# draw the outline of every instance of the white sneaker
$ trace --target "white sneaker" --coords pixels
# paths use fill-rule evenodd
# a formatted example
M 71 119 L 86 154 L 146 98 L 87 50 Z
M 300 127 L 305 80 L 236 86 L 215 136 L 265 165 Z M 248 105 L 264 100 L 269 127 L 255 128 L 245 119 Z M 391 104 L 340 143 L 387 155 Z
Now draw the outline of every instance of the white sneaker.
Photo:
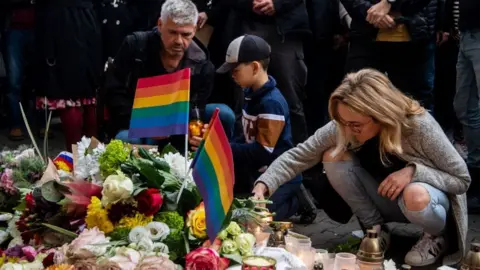
M 445 240 L 443 236 L 439 236 L 435 237 L 425 233 L 419 240 L 405 256 L 405 263 L 412 266 L 418 267 L 423 266 L 430 265 L 434 263 L 443 255 L 446 250 L 447 246 Z

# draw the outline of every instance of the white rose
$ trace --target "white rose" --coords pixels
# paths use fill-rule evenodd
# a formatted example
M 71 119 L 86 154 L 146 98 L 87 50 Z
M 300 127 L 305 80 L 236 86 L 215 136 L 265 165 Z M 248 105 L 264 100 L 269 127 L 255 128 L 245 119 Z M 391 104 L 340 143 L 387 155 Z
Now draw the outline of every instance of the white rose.
M 9 263 L 5 264 L 0 268 L 2 270 L 24 270 L 23 265 L 19 264 Z
M 107 177 L 103 184 L 102 197 L 102 205 L 106 205 L 117 202 L 123 199 L 128 199 L 131 195 L 133 191 L 134 187 L 132 180 L 121 173 L 117 175 L 111 175 Z
M 8 221 L 12 219 L 13 217 L 13 215 L 9 213 L 4 213 L 6 214 L 0 214 L 0 221 Z

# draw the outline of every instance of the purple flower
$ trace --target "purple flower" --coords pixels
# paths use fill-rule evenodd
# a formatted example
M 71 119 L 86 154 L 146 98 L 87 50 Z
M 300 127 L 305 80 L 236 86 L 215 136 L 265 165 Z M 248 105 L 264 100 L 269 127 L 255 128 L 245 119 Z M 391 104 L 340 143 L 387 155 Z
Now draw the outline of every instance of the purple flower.
M 5 251 L 5 255 L 8 257 L 22 257 L 23 253 L 22 250 L 23 246 L 19 245 L 16 245 L 16 246 L 9 248 Z
M 24 255 L 29 262 L 33 262 L 34 261 L 37 254 L 36 250 L 32 247 L 30 246 L 26 246 L 22 248 L 22 251 Z

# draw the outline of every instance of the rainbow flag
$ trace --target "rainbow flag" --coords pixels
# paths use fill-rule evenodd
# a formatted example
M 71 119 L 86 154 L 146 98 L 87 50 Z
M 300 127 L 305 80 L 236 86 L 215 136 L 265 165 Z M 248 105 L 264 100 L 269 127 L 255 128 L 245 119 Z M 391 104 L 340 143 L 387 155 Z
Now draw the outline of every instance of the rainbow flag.
M 219 109 L 217 108 L 213 115 L 203 141 L 202 141 L 191 164 L 193 177 L 203 199 L 206 213 L 206 224 L 208 237 L 212 243 L 222 228 L 222 225 L 233 201 L 234 173 L 233 158 L 230 145 L 218 115 Z
M 137 85 L 130 123 L 129 134 L 129 138 L 146 138 L 175 135 L 178 134 L 188 134 L 189 109 L 190 89 L 190 69 L 187 68 L 170 74 L 138 79 Z

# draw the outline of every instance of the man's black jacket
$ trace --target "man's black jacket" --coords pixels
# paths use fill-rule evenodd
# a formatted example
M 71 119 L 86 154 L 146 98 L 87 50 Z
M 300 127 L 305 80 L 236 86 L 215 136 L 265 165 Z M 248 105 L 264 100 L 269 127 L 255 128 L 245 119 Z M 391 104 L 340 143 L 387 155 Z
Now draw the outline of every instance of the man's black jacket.
M 143 78 L 166 74 L 167 72 L 163 67 L 160 57 L 162 46 L 160 35 L 156 29 L 148 32 L 138 32 L 126 37 L 113 62 L 113 70 L 108 70 L 105 85 L 105 101 L 110 117 L 110 122 L 113 126 L 113 130 L 117 131 L 128 129 L 129 125 L 136 86 L 138 78 Z M 187 50 L 184 57 L 179 65 L 178 70 L 188 67 L 191 69 L 190 94 L 191 107 L 198 106 L 201 111 L 203 111 L 213 88 L 213 80 L 215 72 L 213 65 L 209 60 L 207 51 L 200 42 L 193 41 Z

